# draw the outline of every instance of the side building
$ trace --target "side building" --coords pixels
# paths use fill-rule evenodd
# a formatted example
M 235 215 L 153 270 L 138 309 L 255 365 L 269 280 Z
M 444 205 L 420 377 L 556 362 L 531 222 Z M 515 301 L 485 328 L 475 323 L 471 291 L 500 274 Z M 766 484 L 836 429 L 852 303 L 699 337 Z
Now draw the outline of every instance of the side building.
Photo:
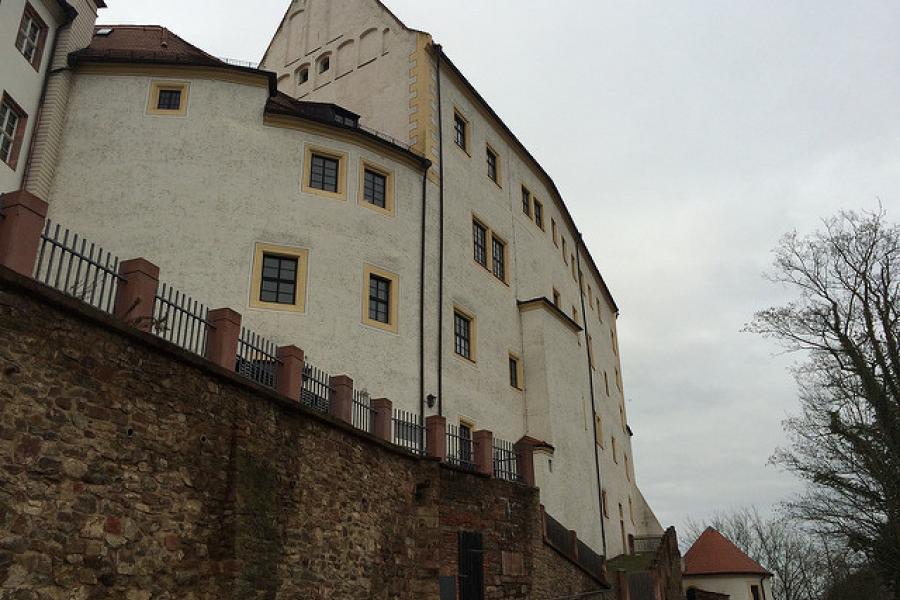
M 102 0 L 6 0 L 0 4 L 0 164 L 0 191 L 18 190 L 22 187 L 33 150 L 32 140 L 38 122 L 42 117 L 42 107 L 45 97 L 58 91 L 56 87 L 50 88 L 51 72 L 57 70 L 59 56 L 64 57 L 71 51 L 89 44 L 98 8 L 106 6 Z M 51 119 L 54 111 L 51 106 Z
M 236 308 L 250 328 L 274 340 L 301 344 L 310 362 L 331 373 L 351 373 L 357 384 L 421 419 L 440 413 L 456 426 L 463 443 L 455 458 L 466 461 L 465 443 L 477 429 L 489 429 L 505 441 L 527 440 L 539 449 L 534 471 L 546 510 L 607 557 L 632 552 L 635 543 L 664 533 L 636 484 L 616 330 L 617 306 L 552 180 L 428 35 L 407 28 L 376 0 L 293 2 L 259 70 L 226 64 L 159 26 L 98 26 L 88 46 L 66 55 L 63 119 L 38 129 L 32 172 L 25 175 L 25 188 L 48 201 L 50 219 L 111 250 L 125 248 L 158 264 L 171 284 L 203 303 Z

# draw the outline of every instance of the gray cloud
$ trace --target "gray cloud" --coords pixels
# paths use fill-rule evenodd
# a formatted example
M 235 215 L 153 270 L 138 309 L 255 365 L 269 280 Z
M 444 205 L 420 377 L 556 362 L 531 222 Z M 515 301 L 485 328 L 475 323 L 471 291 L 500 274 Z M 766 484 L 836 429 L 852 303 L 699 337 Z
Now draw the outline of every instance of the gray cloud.
M 766 466 L 768 455 L 785 440 L 779 422 L 797 406 L 788 357 L 775 356 L 777 346 L 739 331 L 756 310 L 784 299 L 785 292 L 761 279 L 779 237 L 792 227 L 808 230 L 839 208 L 872 207 L 879 196 L 897 220 L 900 192 L 900 4 L 894 1 L 778 0 L 697 1 L 527 0 L 386 0 L 407 24 L 430 32 L 553 175 L 622 308 L 620 335 L 639 482 L 663 521 L 674 522 L 730 506 L 755 503 L 765 510 L 800 488 L 792 478 Z M 111 1 L 102 18 L 106 22 L 161 23 L 215 55 L 258 61 L 286 8 L 287 0 L 209 0 L 140 2 Z

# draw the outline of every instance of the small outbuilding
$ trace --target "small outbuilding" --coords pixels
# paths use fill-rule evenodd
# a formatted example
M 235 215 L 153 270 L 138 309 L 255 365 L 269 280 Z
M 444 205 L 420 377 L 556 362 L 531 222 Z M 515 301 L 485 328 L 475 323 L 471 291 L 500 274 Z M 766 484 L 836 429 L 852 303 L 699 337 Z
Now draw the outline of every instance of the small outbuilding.
M 714 528 L 707 528 L 684 556 L 683 586 L 688 600 L 773 600 L 771 585 L 772 574 Z

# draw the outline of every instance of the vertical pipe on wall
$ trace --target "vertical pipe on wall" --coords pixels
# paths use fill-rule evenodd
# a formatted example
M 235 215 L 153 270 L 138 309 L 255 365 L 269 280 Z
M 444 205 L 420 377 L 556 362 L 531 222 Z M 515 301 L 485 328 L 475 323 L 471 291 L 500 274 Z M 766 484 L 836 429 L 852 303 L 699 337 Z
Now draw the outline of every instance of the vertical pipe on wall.
M 419 405 L 420 423 L 424 425 L 425 420 L 425 307 L 426 269 L 425 265 L 426 257 L 426 221 L 427 181 L 428 171 L 431 166 L 431 161 L 425 160 L 422 181 L 420 239 L 420 262 L 419 321 L 420 351 L 419 362 L 420 396 Z
M 607 545 L 605 529 L 605 518 L 603 509 L 602 488 L 602 481 L 600 467 L 599 452 L 597 442 L 597 411 L 595 398 L 593 374 L 593 367 L 591 363 L 591 355 L 592 349 L 590 345 L 587 312 L 585 304 L 585 300 L 583 274 L 580 265 L 580 255 L 582 248 L 586 249 L 582 236 L 578 233 L 578 244 L 576 244 L 576 266 L 578 274 L 578 284 L 585 338 L 585 345 L 587 357 L 587 363 L 592 411 L 592 428 L 594 433 L 592 442 L 594 453 L 599 507 L 603 550 L 604 558 L 607 554 Z
M 438 407 L 438 414 L 443 417 L 443 298 L 444 276 L 444 167 L 443 144 L 443 121 L 441 83 L 441 61 L 443 54 L 441 45 L 433 44 L 436 57 L 436 87 L 437 103 L 439 176 L 440 180 L 439 195 L 439 270 L 438 293 L 438 363 L 437 367 Z

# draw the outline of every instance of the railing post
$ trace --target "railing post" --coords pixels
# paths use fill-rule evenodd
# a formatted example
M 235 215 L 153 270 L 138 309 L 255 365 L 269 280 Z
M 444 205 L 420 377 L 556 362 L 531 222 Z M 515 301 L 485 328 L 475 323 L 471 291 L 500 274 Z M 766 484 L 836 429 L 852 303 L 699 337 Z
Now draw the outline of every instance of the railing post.
M 120 280 L 117 287 L 113 315 L 117 318 L 123 320 L 144 331 L 150 331 L 152 327 L 153 315 L 159 281 L 159 267 L 142 258 L 123 261 L 119 266 L 119 272 Z
M 294 345 L 277 347 L 276 356 L 278 360 L 276 375 L 276 388 L 279 394 L 299 402 L 301 395 L 304 361 L 304 351 Z
M 373 411 L 373 424 L 372 433 L 378 438 L 390 442 L 392 441 L 392 403 L 389 399 L 383 398 L 371 400 L 371 404 Z
M 442 416 L 434 415 L 426 418 L 426 455 L 431 458 L 434 458 L 442 462 L 446 460 L 447 454 L 446 418 Z
M 514 446 L 516 453 L 519 473 L 523 483 L 531 487 L 535 487 L 534 454 L 534 445 L 527 438 L 523 437 Z
M 477 472 L 484 475 L 493 476 L 493 433 L 488 430 L 480 430 L 475 432 L 473 436 L 474 444 L 474 460 Z
M 329 414 L 347 423 L 352 423 L 353 395 L 353 380 L 349 377 L 345 375 L 330 376 L 330 386 L 332 390 L 329 406 Z
M 26 191 L 20 190 L 4 194 L 1 198 L 4 216 L 0 221 L 0 264 L 20 274 L 31 277 L 33 273 L 48 207 L 46 202 Z
M 570 551 L 572 553 L 572 557 L 577 561 L 579 558 L 578 543 L 577 532 L 574 530 L 570 530 L 570 542 L 571 546 Z
M 207 329 L 206 358 L 210 361 L 230 371 L 235 371 L 237 359 L 237 350 L 242 318 L 240 314 L 228 308 L 210 310 L 207 317 L 210 325 Z

